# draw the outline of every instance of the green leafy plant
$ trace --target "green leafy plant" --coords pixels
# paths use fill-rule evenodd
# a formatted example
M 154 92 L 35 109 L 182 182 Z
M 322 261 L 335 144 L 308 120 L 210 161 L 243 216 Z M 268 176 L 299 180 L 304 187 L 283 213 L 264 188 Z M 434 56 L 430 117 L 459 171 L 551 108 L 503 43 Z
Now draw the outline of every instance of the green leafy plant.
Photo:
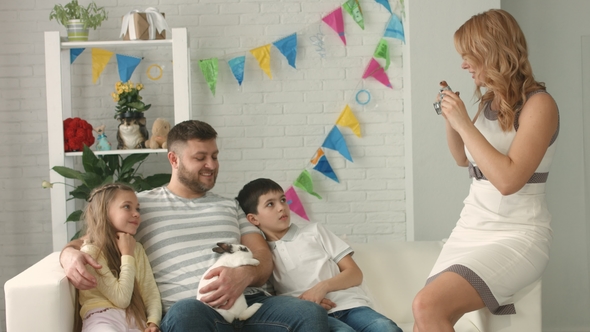
M 152 175 L 144 178 L 143 176 L 137 173 L 139 167 L 150 154 L 132 154 L 124 158 L 119 155 L 108 155 L 96 156 L 87 146 L 83 146 L 82 161 L 84 172 L 70 168 L 61 166 L 56 166 L 51 169 L 66 178 L 77 180 L 81 183 L 71 191 L 69 200 L 76 199 L 80 199 L 87 201 L 91 191 L 95 188 L 104 184 L 116 182 L 125 183 L 131 186 L 138 192 L 155 188 L 164 185 L 170 181 L 171 175 L 162 173 Z M 76 210 L 67 217 L 66 222 L 77 222 L 81 220 L 83 210 Z M 44 181 L 42 185 L 45 188 L 52 188 L 54 184 Z M 74 238 L 80 236 L 77 232 Z
M 56 4 L 50 13 L 49 18 L 50 20 L 55 19 L 62 25 L 67 27 L 68 20 L 79 19 L 83 25 L 84 29 L 93 28 L 94 30 L 102 24 L 102 22 L 108 19 L 108 12 L 102 7 L 98 7 L 93 0 L 87 7 L 85 7 L 79 4 L 77 0 L 72 0 L 67 5 Z
M 115 90 L 117 91 L 111 93 L 113 100 L 117 103 L 116 110 L 115 119 L 119 119 L 125 117 L 142 117 L 144 111 L 147 111 L 151 107 L 151 103 L 146 105 L 142 100 L 142 98 L 138 93 L 143 89 L 143 85 L 139 83 L 135 85 L 132 81 L 124 82 L 118 81 L 115 85 Z

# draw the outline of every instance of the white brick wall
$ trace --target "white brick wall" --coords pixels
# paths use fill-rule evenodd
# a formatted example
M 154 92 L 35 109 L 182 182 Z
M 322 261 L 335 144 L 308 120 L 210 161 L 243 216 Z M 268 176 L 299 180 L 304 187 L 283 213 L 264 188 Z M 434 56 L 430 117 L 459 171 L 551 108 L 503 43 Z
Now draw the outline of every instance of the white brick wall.
M 155 1 L 101 0 L 97 4 L 107 6 L 111 18 L 95 31 L 91 30 L 91 39 L 117 39 L 120 26 L 119 18 L 131 9 L 155 6 L 165 13 L 170 27 L 188 27 L 191 45 L 193 118 L 211 123 L 219 132 L 221 170 L 215 192 L 233 198 L 244 183 L 258 177 L 270 177 L 287 188 L 305 167 L 311 170 L 316 190 L 324 198 L 320 200 L 297 189 L 311 220 L 326 224 L 330 230 L 355 242 L 405 240 L 404 133 L 403 112 L 402 43 L 388 38 L 393 63 L 387 73 L 395 89 L 387 89 L 371 78 L 361 82 L 361 76 L 385 28 L 390 14 L 373 0 L 361 0 L 366 25 L 364 32 L 344 12 L 348 45 L 344 46 L 332 30 L 321 22 L 321 17 L 342 4 L 344 0 L 285 0 L 281 2 L 246 0 Z M 0 92 L 0 138 L 3 143 L 0 150 L 0 284 L 9 279 L 51 251 L 49 192 L 40 188 L 41 181 L 49 178 L 48 169 L 43 31 L 58 30 L 65 34 L 65 29 L 47 17 L 55 1 L 43 0 L 0 1 Z M 73 73 L 73 104 L 79 115 L 94 125 L 106 123 L 109 140 L 114 145 L 116 124 L 112 117 L 114 107 L 109 95 L 118 76 L 114 57 L 95 86 L 91 81 L 89 49 L 76 60 Z M 145 101 L 154 104 L 148 115 L 149 130 L 155 117 L 162 116 L 172 120 L 171 69 L 169 50 L 142 53 L 145 58 L 132 78 L 146 84 Z M 309 160 L 326 137 L 347 102 L 361 123 L 363 138 L 358 138 L 347 128 L 341 128 L 355 163 L 349 162 L 333 151 L 326 152 L 341 183 L 337 183 L 310 169 Z M 272 46 L 272 81 L 259 68 L 249 50 L 272 42 L 294 32 L 298 33 L 297 69 L 291 68 L 284 57 Z M 201 74 L 197 60 L 218 56 L 220 72 L 216 96 L 212 96 Z M 232 56 L 247 55 L 243 87 L 238 86 L 226 63 Z M 165 156 L 150 156 L 144 173 L 169 171 Z M 145 70 L 150 63 L 162 64 L 166 73 L 161 81 L 154 82 L 146 79 Z M 363 107 L 354 103 L 354 95 L 361 87 L 371 91 L 372 102 Z M 324 35 L 325 58 L 321 58 L 310 38 L 317 35 L 321 28 Z M 5 332 L 4 298 L 2 294 L 0 329 Z

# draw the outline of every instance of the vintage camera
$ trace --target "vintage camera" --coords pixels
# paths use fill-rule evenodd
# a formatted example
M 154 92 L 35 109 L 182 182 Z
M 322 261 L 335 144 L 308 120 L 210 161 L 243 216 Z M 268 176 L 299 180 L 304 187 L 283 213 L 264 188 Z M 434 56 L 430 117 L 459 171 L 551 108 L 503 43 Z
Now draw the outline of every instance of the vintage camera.
M 440 83 L 441 89 L 440 87 L 439 97 L 439 101 L 434 102 L 433 105 L 436 112 L 439 116 L 442 113 L 441 104 L 442 99 L 444 95 L 443 94 L 442 92 L 446 90 L 448 91 L 452 91 L 451 89 L 446 82 L 447 81 L 441 81 Z

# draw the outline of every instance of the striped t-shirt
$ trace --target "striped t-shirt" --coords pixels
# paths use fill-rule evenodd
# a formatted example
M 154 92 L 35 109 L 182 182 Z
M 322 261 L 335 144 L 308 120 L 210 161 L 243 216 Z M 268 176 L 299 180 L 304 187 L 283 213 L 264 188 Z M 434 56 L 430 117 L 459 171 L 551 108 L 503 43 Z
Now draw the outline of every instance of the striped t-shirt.
M 208 192 L 202 198 L 188 199 L 177 196 L 163 186 L 149 191 L 144 191 L 137 194 L 140 203 L 142 222 L 135 237 L 143 246 L 150 262 L 161 295 L 164 313 L 177 301 L 188 298 L 195 298 L 199 282 L 205 271 L 216 262 L 220 255 L 212 251 L 218 242 L 239 243 L 242 235 L 261 232 L 248 222 L 237 201 Z M 246 293 L 252 292 L 247 289 Z

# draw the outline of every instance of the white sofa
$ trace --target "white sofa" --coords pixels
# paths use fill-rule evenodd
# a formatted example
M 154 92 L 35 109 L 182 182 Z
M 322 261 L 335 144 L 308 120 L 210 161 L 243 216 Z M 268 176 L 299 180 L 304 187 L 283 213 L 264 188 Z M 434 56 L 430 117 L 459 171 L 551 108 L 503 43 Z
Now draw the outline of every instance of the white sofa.
M 416 242 L 403 242 L 360 244 L 351 244 L 355 252 L 353 257 L 363 271 L 365 283 L 375 301 L 376 309 L 392 319 L 406 332 L 411 332 L 413 323 L 411 304 L 415 295 L 424 284 L 427 276 L 442 247 L 442 241 L 418 241 Z M 55 252 L 49 255 L 28 269 L 6 282 L 5 291 L 7 332 L 41 331 L 48 332 L 66 332 L 72 330 L 74 311 L 74 292 L 58 262 L 59 253 Z M 541 285 L 540 281 L 531 285 L 515 296 L 517 315 L 501 316 L 494 316 L 484 309 L 465 315 L 455 326 L 456 331 L 463 332 L 514 331 L 541 332 Z

